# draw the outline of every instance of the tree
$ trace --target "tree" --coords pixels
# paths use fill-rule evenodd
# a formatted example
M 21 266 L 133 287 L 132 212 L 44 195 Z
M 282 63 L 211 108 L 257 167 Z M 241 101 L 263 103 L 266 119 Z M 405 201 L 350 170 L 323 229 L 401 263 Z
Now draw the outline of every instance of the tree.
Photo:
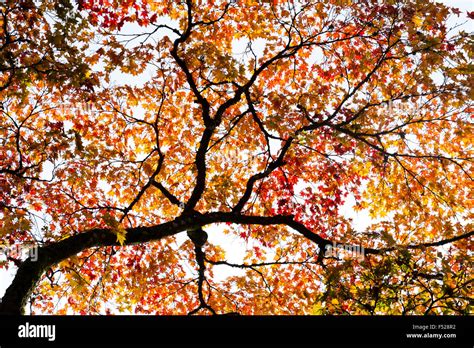
M 0 236 L 3 247 L 32 242 L 38 252 L 23 259 L 10 253 L 0 266 L 17 272 L 0 305 L 3 313 L 22 313 L 28 302 L 32 313 L 110 313 L 123 312 L 169 314 L 310 314 L 339 313 L 362 314 L 468 314 L 473 275 L 469 265 L 473 218 L 472 33 L 451 32 L 446 20 L 460 11 L 433 2 L 326 1 L 170 1 L 65 0 L 59 1 L 8 1 L 1 6 L 0 125 Z M 231 238 L 245 244 L 247 253 L 241 263 L 228 259 L 233 247 L 220 241 Z M 360 230 L 348 211 L 370 213 L 371 225 Z M 215 277 L 219 269 L 239 269 L 226 277 Z

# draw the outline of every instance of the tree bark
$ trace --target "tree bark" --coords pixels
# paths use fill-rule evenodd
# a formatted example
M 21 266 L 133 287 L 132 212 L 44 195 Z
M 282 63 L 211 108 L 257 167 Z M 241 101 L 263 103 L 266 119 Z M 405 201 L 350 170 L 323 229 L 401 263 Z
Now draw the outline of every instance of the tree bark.
M 20 265 L 12 283 L 7 289 L 0 305 L 0 314 L 8 314 L 15 315 L 24 314 L 24 308 L 31 293 L 45 271 L 62 261 L 79 253 L 93 247 L 120 246 L 116 236 L 111 229 L 92 229 L 65 239 L 39 248 L 34 261 L 30 256 Z M 260 216 L 252 216 L 233 213 L 219 212 L 203 214 L 194 212 L 190 214 L 182 215 L 174 220 L 156 226 L 128 228 L 124 245 L 131 245 L 140 244 L 157 240 L 188 230 L 197 229 L 209 224 L 228 222 L 237 224 L 278 225 L 286 225 L 318 245 L 321 252 L 326 246 L 334 241 L 323 238 L 295 220 L 292 215 Z M 464 234 L 451 238 L 435 242 L 393 247 L 382 249 L 365 248 L 364 253 L 369 254 L 381 254 L 401 249 L 417 249 L 443 245 L 473 236 L 474 231 L 470 231 Z

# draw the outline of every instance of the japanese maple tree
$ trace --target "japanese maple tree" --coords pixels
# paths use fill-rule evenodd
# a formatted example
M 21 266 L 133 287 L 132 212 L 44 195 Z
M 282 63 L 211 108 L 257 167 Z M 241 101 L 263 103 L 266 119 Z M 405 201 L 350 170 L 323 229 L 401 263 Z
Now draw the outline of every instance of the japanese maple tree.
M 37 253 L 22 257 L 7 252 L 0 262 L 0 267 L 15 274 L 0 303 L 1 313 L 23 313 L 27 306 L 31 313 L 252 314 L 464 314 L 472 312 L 472 298 L 473 172 L 473 34 L 448 26 L 448 18 L 466 15 L 439 3 L 424 1 L 354 1 L 240 0 L 228 1 L 8 0 L 0 5 L 0 241 L 4 250 L 20 244 L 34 246 Z M 370 214 L 370 224 L 361 228 L 356 214 Z

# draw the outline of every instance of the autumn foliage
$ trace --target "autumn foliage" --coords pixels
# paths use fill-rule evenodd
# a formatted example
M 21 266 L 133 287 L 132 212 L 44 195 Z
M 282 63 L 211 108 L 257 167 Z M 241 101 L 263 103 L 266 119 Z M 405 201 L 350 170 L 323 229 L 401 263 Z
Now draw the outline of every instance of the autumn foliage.
M 474 198 L 472 98 L 473 94 L 472 34 L 449 26 L 448 18 L 474 17 L 438 3 L 423 1 L 252 1 L 44 0 L 7 1 L 0 5 L 0 243 L 3 249 L 26 244 L 37 247 L 37 257 L 6 254 L 0 257 L 0 267 L 15 274 L 0 307 L 3 312 L 102 314 L 115 313 L 164 314 L 467 314 L 472 311 L 472 247 Z M 364 225 L 359 219 L 367 214 L 371 219 Z

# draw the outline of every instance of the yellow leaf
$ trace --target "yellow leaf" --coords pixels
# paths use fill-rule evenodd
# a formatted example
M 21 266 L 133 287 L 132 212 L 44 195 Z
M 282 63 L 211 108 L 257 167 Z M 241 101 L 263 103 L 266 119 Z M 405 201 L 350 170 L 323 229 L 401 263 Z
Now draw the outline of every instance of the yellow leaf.
M 313 305 L 311 312 L 312 315 L 322 315 L 324 314 L 324 310 L 322 304 L 319 302 Z
M 116 228 L 118 229 L 113 230 L 117 237 L 117 241 L 119 242 L 121 246 L 123 246 L 126 238 L 126 235 L 127 231 L 122 227 Z
M 125 228 L 112 216 L 110 214 L 106 213 L 102 218 L 106 224 L 110 227 L 111 227 L 111 231 L 117 236 L 117 240 L 123 247 L 126 238 L 126 234 L 127 232 Z
M 417 28 L 421 27 L 424 21 L 425 20 L 418 15 L 414 15 L 412 19 L 413 23 L 414 23 L 416 28 Z

